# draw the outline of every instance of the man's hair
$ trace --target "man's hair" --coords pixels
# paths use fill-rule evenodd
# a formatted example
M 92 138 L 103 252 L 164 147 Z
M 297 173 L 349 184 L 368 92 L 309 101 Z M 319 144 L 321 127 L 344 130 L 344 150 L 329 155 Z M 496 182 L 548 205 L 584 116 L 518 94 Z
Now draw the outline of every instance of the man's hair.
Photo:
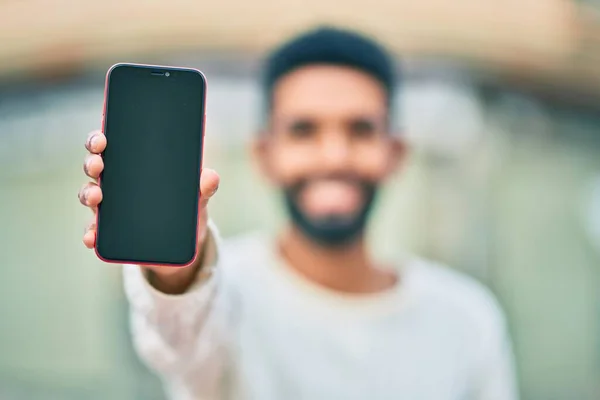
M 370 38 L 356 32 L 330 27 L 320 27 L 304 33 L 286 42 L 272 52 L 266 59 L 264 67 L 263 86 L 265 101 L 268 112 L 272 106 L 273 90 L 278 81 L 284 76 L 300 67 L 319 64 L 343 66 L 355 69 L 364 72 L 380 82 L 387 93 L 388 104 L 392 103 L 396 81 L 395 66 L 392 58 L 383 47 Z

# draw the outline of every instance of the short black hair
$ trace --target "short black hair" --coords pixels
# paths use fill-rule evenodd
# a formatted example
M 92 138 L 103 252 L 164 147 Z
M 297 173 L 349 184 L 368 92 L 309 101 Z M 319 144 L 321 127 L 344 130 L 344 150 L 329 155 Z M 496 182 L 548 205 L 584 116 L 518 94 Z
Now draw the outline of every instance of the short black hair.
M 392 103 L 396 81 L 395 65 L 391 56 L 382 46 L 370 38 L 357 32 L 333 27 L 323 26 L 308 31 L 295 37 L 276 48 L 265 60 L 263 71 L 263 93 L 266 107 L 269 111 L 272 106 L 273 89 L 279 80 L 284 76 L 300 67 L 318 64 L 324 64 L 344 66 L 362 71 L 378 80 L 386 90 L 388 103 Z

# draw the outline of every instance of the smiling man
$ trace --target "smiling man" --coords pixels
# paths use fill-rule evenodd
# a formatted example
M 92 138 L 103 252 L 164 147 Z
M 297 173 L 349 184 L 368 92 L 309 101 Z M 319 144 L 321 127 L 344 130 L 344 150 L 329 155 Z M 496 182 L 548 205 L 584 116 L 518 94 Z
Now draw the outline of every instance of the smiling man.
M 397 83 L 391 58 L 377 43 L 356 33 L 326 27 L 305 33 L 280 46 L 266 59 L 263 84 L 266 114 L 264 129 L 256 136 L 253 151 L 263 174 L 282 191 L 289 217 L 288 227 L 275 237 L 257 234 L 221 242 L 205 208 L 218 186 L 219 177 L 209 169 L 202 174 L 202 256 L 195 265 L 181 269 L 125 265 L 125 288 L 130 301 L 133 338 L 139 355 L 161 378 L 171 399 L 331 400 L 336 399 L 487 400 L 512 400 L 517 398 L 510 343 L 502 312 L 489 292 L 470 278 L 416 257 L 395 265 L 380 265 L 370 256 L 365 239 L 365 228 L 378 190 L 404 160 L 406 150 L 401 139 L 390 131 L 391 103 Z M 99 131 L 90 135 L 85 173 L 96 179 L 104 167 L 98 154 L 106 147 L 106 138 Z M 85 205 L 95 208 L 102 199 L 100 188 L 88 183 L 80 197 Z M 96 238 L 93 225 L 84 235 L 84 243 L 91 248 Z

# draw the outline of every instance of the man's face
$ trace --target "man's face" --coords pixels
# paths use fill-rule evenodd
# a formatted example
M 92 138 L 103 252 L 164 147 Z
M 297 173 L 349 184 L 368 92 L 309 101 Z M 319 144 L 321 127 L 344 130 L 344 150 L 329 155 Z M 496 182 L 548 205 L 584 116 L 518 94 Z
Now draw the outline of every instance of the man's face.
M 394 169 L 402 153 L 402 147 L 399 141 L 388 132 L 388 108 L 386 92 L 380 83 L 369 75 L 350 68 L 318 65 L 300 68 L 283 77 L 274 88 L 269 132 L 260 136 L 255 147 L 260 164 L 263 170 L 272 181 L 283 189 L 287 206 L 293 221 L 307 236 L 325 245 L 343 245 L 351 242 L 362 234 L 378 186 Z

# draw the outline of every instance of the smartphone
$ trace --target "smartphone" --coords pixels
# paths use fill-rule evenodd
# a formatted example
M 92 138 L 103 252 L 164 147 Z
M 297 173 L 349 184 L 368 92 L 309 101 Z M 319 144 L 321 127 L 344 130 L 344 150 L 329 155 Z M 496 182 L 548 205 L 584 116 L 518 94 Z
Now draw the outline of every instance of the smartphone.
M 197 256 L 200 180 L 202 164 L 206 95 L 207 85 L 205 76 L 199 70 L 187 68 L 122 63 L 111 66 L 106 76 L 103 122 L 103 130 L 107 140 L 107 147 L 103 153 L 104 169 L 98 182 L 103 192 L 103 198 L 98 208 L 95 250 L 98 257 L 105 262 L 148 265 L 183 266 L 191 265 Z

